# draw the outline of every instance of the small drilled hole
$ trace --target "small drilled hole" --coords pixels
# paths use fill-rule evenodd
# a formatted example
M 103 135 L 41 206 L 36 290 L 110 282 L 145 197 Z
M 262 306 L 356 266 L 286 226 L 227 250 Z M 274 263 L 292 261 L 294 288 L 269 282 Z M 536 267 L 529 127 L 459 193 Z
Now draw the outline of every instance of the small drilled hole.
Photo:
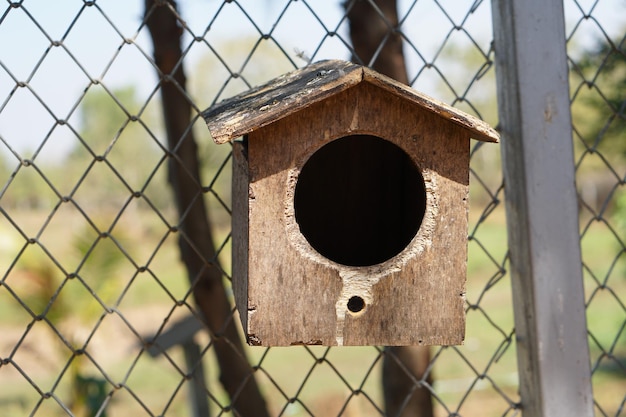
M 349 311 L 356 313 L 361 311 L 364 309 L 365 305 L 364 299 L 358 296 L 352 296 L 348 301 L 347 306 Z

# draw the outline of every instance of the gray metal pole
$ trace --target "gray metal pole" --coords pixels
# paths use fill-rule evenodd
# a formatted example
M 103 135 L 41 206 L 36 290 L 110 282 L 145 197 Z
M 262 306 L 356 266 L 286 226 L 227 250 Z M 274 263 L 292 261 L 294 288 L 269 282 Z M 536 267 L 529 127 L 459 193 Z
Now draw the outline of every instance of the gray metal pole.
M 522 409 L 525 417 L 593 416 L 593 405 L 578 227 L 578 211 L 575 184 L 563 7 L 561 0 L 492 0 L 499 106 L 507 215 Z

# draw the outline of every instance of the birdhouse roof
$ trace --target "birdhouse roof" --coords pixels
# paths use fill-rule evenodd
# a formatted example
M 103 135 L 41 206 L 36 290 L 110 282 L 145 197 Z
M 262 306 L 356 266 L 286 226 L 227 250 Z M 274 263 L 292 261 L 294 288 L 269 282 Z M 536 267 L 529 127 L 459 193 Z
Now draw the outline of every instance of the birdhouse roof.
M 301 110 L 311 105 L 364 82 L 378 86 L 389 93 L 402 98 L 411 103 L 436 114 L 442 118 L 470 131 L 470 137 L 477 140 L 489 142 L 498 142 L 499 134 L 485 122 L 462 111 L 421 93 L 403 84 L 363 66 L 340 60 L 324 60 L 285 74 L 251 90 L 223 101 L 205 111 L 203 115 L 214 141 L 219 144 L 225 143 Z

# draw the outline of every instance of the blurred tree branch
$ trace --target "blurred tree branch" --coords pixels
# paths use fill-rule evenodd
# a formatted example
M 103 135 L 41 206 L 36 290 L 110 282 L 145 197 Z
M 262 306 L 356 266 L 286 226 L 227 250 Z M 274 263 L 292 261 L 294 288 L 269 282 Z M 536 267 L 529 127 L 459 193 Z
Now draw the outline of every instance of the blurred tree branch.
M 267 416 L 265 400 L 261 395 L 244 352 L 242 342 L 233 319 L 233 309 L 227 297 L 223 283 L 221 270 L 217 264 L 216 253 L 200 180 L 197 146 L 191 127 L 191 103 L 186 90 L 186 78 L 182 61 L 181 40 L 182 32 L 174 0 L 145 0 L 145 20 L 151 35 L 154 47 L 154 59 L 157 66 L 161 92 L 163 115 L 166 128 L 168 146 L 171 153 L 169 161 L 169 180 L 174 192 L 180 218 L 179 229 L 179 246 L 182 259 L 187 269 L 195 300 L 207 324 L 220 368 L 220 380 L 231 399 L 234 414 L 238 416 Z
M 397 7 L 396 0 L 349 0 L 344 3 L 350 26 L 350 32 L 353 48 L 353 61 L 370 67 L 381 73 L 408 85 L 408 79 L 402 45 L 402 37 L 396 30 L 398 23 Z M 419 384 L 418 381 L 432 384 L 432 376 L 429 372 L 430 352 L 429 347 L 386 347 L 383 363 L 383 386 L 386 416 L 419 417 L 433 417 L 433 408 L 430 392 Z M 396 164 L 404 163 L 403 159 Z

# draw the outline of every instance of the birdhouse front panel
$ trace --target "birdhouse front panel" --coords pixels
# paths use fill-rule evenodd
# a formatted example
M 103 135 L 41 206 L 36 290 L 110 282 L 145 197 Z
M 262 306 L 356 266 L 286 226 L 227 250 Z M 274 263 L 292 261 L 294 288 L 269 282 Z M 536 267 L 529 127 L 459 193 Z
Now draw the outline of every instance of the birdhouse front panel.
M 234 286 L 247 288 L 238 297 L 239 311 L 245 315 L 246 331 L 250 343 L 265 345 L 318 344 L 329 345 L 365 345 L 459 344 L 464 338 L 464 308 L 469 148 L 467 132 L 415 106 L 407 106 L 404 101 L 369 84 L 361 84 L 251 133 L 237 158 L 246 168 L 235 171 L 248 177 L 235 179 L 241 186 L 235 201 L 248 209 L 246 231 L 234 232 L 234 240 L 248 240 L 237 253 L 234 265 L 247 265 L 247 274 L 233 273 Z
M 463 343 L 465 322 L 464 313 L 467 242 L 469 138 L 495 142 L 499 135 L 483 122 L 361 66 L 341 61 L 325 61 L 290 73 L 211 108 L 204 115 L 215 141 L 221 143 L 243 136 L 233 147 L 233 286 L 236 303 L 249 344 L 277 346 L 304 344 L 339 345 L 447 345 Z

